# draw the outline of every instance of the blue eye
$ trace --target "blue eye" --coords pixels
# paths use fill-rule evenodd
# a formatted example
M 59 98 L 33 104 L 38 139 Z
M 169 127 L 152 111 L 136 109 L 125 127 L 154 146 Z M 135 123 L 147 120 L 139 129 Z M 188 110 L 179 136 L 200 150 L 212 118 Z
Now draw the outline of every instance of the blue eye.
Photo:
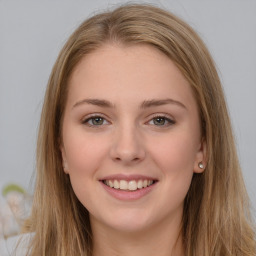
M 83 121 L 82 123 L 87 125 L 90 126 L 101 126 L 109 123 L 102 117 L 100 116 L 93 116 L 95 117 L 91 117 Z
M 158 116 L 154 117 L 154 118 L 150 120 L 149 124 L 157 126 L 168 126 L 174 124 L 175 124 L 175 122 L 169 118 L 168 118 L 164 116 Z

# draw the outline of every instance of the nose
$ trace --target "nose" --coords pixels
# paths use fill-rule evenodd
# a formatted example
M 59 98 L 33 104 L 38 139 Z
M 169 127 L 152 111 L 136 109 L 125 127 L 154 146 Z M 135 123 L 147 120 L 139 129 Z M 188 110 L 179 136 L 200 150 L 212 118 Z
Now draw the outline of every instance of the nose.
M 135 163 L 138 163 L 144 160 L 146 154 L 142 137 L 136 129 L 136 127 L 131 127 L 121 128 L 120 126 L 120 129 L 117 129 L 114 136 L 111 147 L 110 153 L 110 157 L 111 157 L 113 161 L 122 163 L 126 165 L 131 165 Z

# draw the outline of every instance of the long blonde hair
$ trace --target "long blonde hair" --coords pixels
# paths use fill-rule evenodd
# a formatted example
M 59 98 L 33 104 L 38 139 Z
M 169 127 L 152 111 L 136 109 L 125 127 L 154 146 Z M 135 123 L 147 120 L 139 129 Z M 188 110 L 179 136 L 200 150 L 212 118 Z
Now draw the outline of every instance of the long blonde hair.
M 88 212 L 75 196 L 69 178 L 63 171 L 60 149 L 63 114 L 68 91 L 68 84 L 69 78 L 74 68 L 83 57 L 107 43 L 119 43 L 127 45 L 142 44 L 151 45 L 166 54 L 177 66 L 189 82 L 193 90 L 200 112 L 203 136 L 207 144 L 207 166 L 203 174 L 194 174 L 190 188 L 184 202 L 182 237 L 186 256 L 237 256 L 256 256 L 255 235 L 250 215 L 249 202 L 240 169 L 232 132 L 230 121 L 221 85 L 214 63 L 204 44 L 191 27 L 171 13 L 150 5 L 133 4 L 122 6 L 112 11 L 96 15 L 82 23 L 69 39 L 61 51 L 50 76 L 43 107 L 38 138 L 37 159 L 37 174 L 32 214 L 27 224 L 27 230 L 35 233 L 30 250 L 29 255 L 55 256 L 60 255 L 76 256 L 81 255 L 92 255 L 92 237 Z

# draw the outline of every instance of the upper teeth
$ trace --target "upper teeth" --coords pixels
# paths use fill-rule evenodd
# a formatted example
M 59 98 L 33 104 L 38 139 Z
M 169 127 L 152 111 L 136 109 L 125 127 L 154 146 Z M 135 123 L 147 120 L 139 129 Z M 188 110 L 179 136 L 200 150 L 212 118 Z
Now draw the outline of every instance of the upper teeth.
M 153 180 L 137 180 L 139 181 L 133 180 L 128 181 L 124 180 L 104 180 L 104 184 L 112 188 L 123 190 L 129 190 L 133 191 L 135 190 L 144 188 L 153 184 Z

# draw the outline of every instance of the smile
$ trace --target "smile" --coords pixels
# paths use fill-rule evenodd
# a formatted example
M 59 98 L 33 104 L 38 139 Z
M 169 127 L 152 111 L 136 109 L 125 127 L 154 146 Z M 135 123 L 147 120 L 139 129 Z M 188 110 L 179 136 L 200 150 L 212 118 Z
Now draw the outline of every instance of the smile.
M 109 187 L 117 190 L 134 191 L 148 187 L 155 183 L 157 181 L 146 179 L 144 180 L 128 180 L 130 181 L 124 180 L 103 180 L 102 182 Z

